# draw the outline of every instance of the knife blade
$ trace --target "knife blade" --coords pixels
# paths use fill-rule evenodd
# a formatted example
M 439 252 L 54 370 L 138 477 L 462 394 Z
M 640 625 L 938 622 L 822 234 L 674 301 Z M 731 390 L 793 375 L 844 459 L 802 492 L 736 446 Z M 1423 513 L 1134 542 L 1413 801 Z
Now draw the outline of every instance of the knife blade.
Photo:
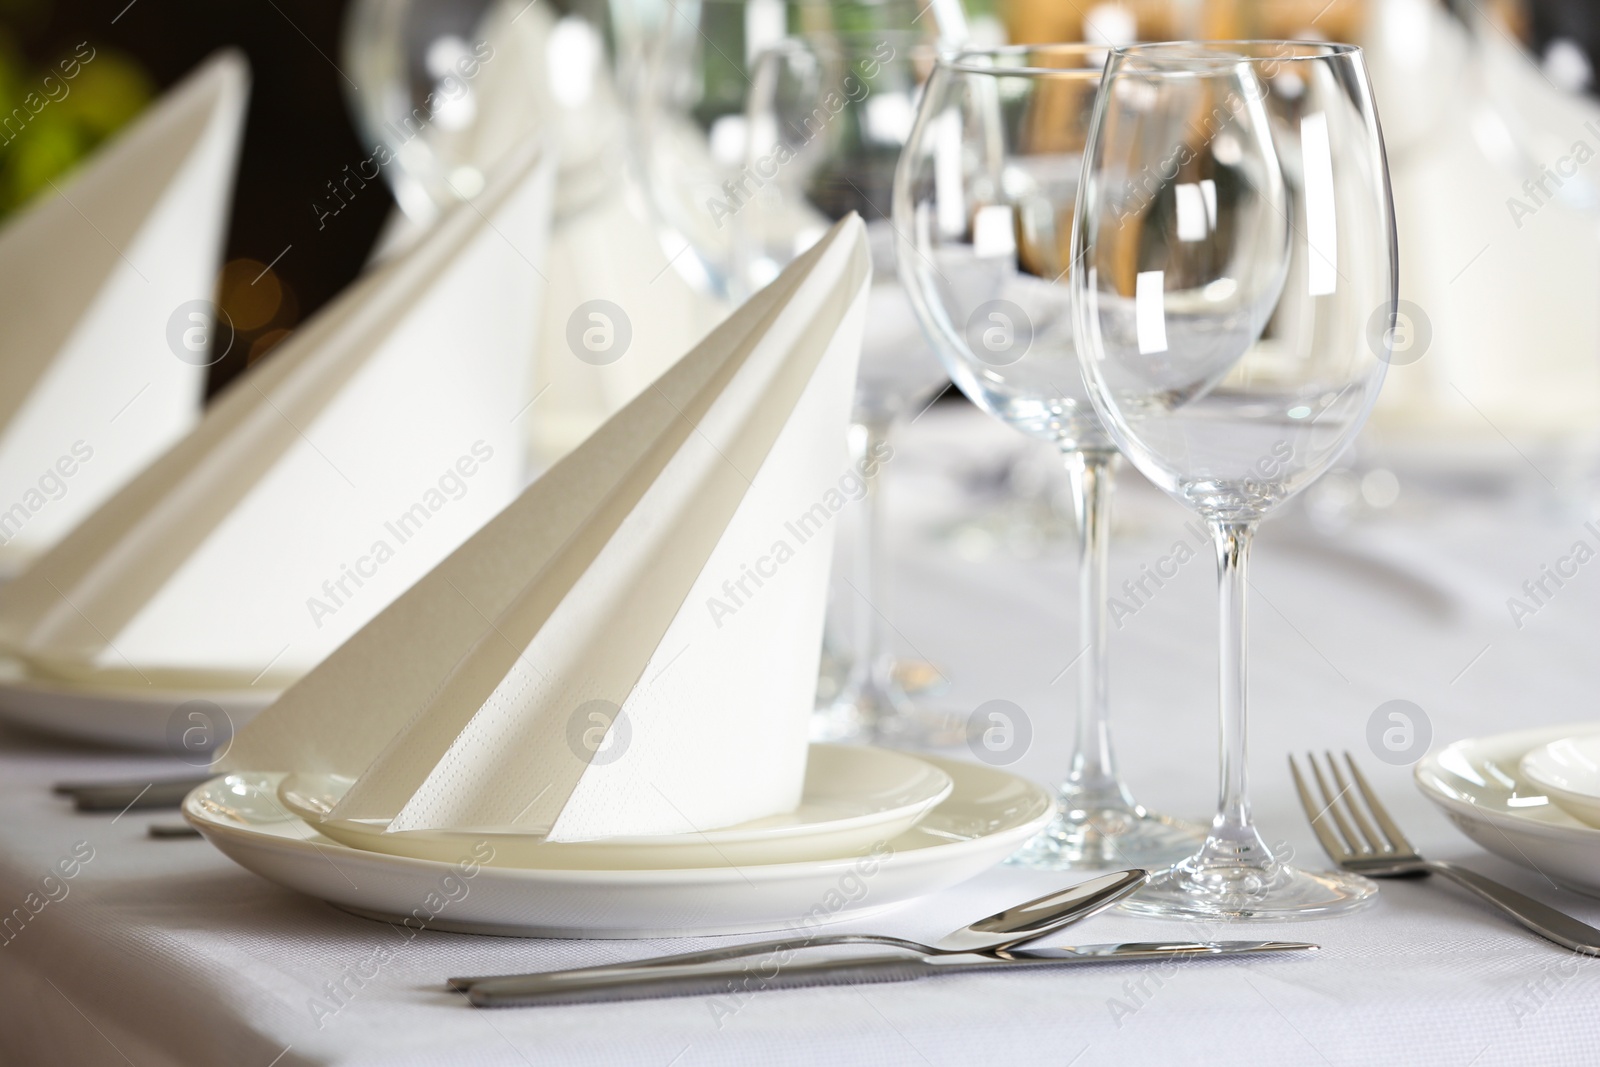
M 1272 941 L 1118 943 L 1011 952 L 1003 956 L 970 954 L 929 957 L 879 956 L 791 966 L 760 960 L 721 961 L 709 964 L 643 967 L 600 975 L 561 971 L 476 982 L 464 993 L 474 1007 L 544 1006 L 680 996 L 745 994 L 768 989 L 902 981 L 944 974 L 995 971 L 1011 972 L 1079 965 L 1316 951 L 1318 944 Z

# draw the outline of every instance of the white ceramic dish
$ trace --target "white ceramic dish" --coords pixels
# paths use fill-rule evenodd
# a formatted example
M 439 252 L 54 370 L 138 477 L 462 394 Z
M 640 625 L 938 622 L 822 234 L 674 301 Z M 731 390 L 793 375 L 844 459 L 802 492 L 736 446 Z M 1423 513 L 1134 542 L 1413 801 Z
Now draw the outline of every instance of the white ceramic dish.
M 823 859 L 851 854 L 910 829 L 954 788 L 949 774 L 925 761 L 899 752 L 861 746 L 811 745 L 801 805 L 795 812 L 701 833 L 621 837 L 574 843 L 551 843 L 524 829 L 497 827 L 387 832 L 385 821 L 327 818 L 353 782 L 347 777 L 328 774 L 290 774 L 281 781 L 277 793 L 285 808 L 327 836 L 350 847 L 449 863 L 468 853 L 478 840 L 487 839 L 495 851 L 491 866 L 554 869 L 649 869 L 710 867 Z
M 1573 890 L 1590 895 L 1600 895 L 1600 829 L 1585 824 L 1551 801 L 1549 794 L 1522 776 L 1520 763 L 1527 754 L 1552 742 L 1593 731 L 1593 724 L 1571 724 L 1462 740 L 1426 757 L 1415 767 L 1414 778 L 1422 793 L 1442 809 L 1459 829 L 1483 848 L 1521 866 L 1528 867 Z
M 283 808 L 276 796 L 281 774 L 241 773 L 216 778 L 195 790 L 184 800 L 184 817 L 229 858 L 262 877 L 366 917 L 454 931 L 521 936 L 616 938 L 739 933 L 782 929 L 860 916 L 964 881 L 999 863 L 1048 822 L 1054 809 L 1051 795 L 1038 785 L 983 765 L 928 757 L 953 780 L 952 793 L 911 830 L 853 856 L 800 862 L 667 870 L 538 870 L 483 866 L 489 842 L 483 838 L 455 864 L 355 850 L 322 835 Z
M 1556 805 L 1587 825 L 1600 827 L 1600 735 L 1590 734 L 1560 739 L 1533 749 L 1521 759 L 1520 766 L 1523 777 L 1546 793 Z
M 192 743 L 197 737 L 230 737 L 279 696 L 278 689 L 193 690 L 156 688 L 140 689 L 93 688 L 29 675 L 24 666 L 7 657 L 0 657 L 0 720 L 50 736 L 125 748 L 201 756 L 213 746 Z M 194 731 L 179 708 L 187 702 L 201 700 L 220 710 L 230 728 L 220 732 L 216 722 L 207 722 L 203 731 Z

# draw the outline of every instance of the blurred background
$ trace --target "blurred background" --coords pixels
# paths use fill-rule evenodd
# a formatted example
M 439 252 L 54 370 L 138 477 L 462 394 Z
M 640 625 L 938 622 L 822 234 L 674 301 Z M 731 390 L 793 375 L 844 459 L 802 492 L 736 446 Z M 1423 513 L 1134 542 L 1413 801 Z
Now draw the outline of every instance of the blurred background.
M 1600 416 L 1600 172 L 1564 160 L 1582 144 L 1600 150 L 1600 125 L 1587 126 L 1600 54 L 1600 5 L 1588 0 L 1202 0 L 972 0 L 966 5 L 974 34 L 1020 42 L 1087 39 L 1109 42 L 1180 37 L 1314 37 L 1366 44 L 1386 126 L 1401 218 L 1402 295 L 1425 321 L 1413 324 L 1433 350 L 1450 349 L 1452 387 L 1498 426 L 1592 437 Z M 0 144 L 0 213 L 11 214 L 218 47 L 236 46 L 250 57 L 254 85 L 218 297 L 242 339 L 211 372 L 211 393 L 261 357 L 359 273 L 395 204 L 383 181 L 366 182 L 357 195 L 334 198 L 333 182 L 372 152 L 351 117 L 347 3 L 324 0 L 257 0 L 229 5 L 187 0 L 0 0 L 0 95 L 9 114 L 51 66 L 87 45 L 96 55 L 68 95 L 36 115 L 31 136 Z M 1428 369 L 1406 369 L 1388 389 L 1378 432 L 1436 429 L 1470 417 Z M 488 7 L 482 0 L 367 4 L 368 8 L 459 9 L 474 19 Z M 614 46 L 615 3 L 575 7 Z M 537 0 L 558 21 L 566 5 Z M 1484 319 L 1486 303 L 1504 314 Z

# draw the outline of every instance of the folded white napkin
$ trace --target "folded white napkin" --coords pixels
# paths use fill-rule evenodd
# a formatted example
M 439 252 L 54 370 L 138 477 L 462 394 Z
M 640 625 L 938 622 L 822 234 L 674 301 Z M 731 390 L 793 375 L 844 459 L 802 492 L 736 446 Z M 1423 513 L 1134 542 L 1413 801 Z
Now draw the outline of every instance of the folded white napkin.
M 408 253 L 369 273 L 215 401 L 194 431 L 16 580 L 0 590 L 0 645 L 43 673 L 89 683 L 124 685 L 285 685 L 314 665 L 508 503 L 525 484 L 517 420 L 529 401 L 525 359 L 541 287 L 542 246 L 529 239 L 549 216 L 552 168 L 530 148 L 511 160 L 476 200 L 459 206 Z
M 51 545 L 193 426 L 199 415 L 208 355 L 181 347 L 185 331 L 206 330 L 186 318 L 183 305 L 211 299 L 218 270 L 248 90 L 248 66 L 240 53 L 224 51 L 204 63 L 68 178 L 59 180 L 0 233 L 0 486 L 0 572 L 14 572 Z M 174 315 L 181 321 L 175 334 L 185 358 L 172 345 Z
M 334 816 L 390 819 L 390 829 L 515 827 L 559 841 L 704 830 L 791 810 L 800 799 L 833 535 L 830 522 L 851 482 L 844 445 L 871 272 L 862 223 L 852 216 L 785 272 L 237 736 L 224 767 L 334 772 L 356 777 Z

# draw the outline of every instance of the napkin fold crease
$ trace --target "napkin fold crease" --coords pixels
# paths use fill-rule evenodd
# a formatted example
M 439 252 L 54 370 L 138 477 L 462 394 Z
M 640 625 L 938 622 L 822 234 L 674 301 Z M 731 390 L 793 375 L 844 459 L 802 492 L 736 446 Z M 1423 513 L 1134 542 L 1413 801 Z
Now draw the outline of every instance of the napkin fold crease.
M 845 439 L 871 269 L 861 222 L 851 217 L 743 307 L 240 734 L 225 761 L 227 767 L 335 772 L 355 779 L 333 816 L 388 820 L 389 829 L 488 828 L 543 834 L 553 841 L 704 830 L 791 810 L 800 799 L 833 533 L 808 516 L 847 471 Z
M 198 420 L 209 362 L 221 357 L 201 345 L 191 350 L 185 342 L 210 332 L 200 302 L 210 302 L 218 273 L 248 92 L 249 69 L 241 53 L 226 50 L 206 61 L 68 176 L 57 180 L 0 232 L 0 341 L 6 356 L 0 363 L 0 571 L 20 571 L 187 431 Z
M 542 282 L 535 264 L 543 253 L 525 238 L 547 232 L 553 167 L 533 144 L 508 161 L 476 201 L 458 206 L 415 248 L 369 272 L 215 400 L 195 429 L 0 593 L 0 644 L 39 674 L 100 686 L 284 686 L 312 666 L 510 500 L 523 485 L 516 411 L 525 404 L 526 358 Z M 525 247 L 512 246 L 502 231 L 523 235 Z

